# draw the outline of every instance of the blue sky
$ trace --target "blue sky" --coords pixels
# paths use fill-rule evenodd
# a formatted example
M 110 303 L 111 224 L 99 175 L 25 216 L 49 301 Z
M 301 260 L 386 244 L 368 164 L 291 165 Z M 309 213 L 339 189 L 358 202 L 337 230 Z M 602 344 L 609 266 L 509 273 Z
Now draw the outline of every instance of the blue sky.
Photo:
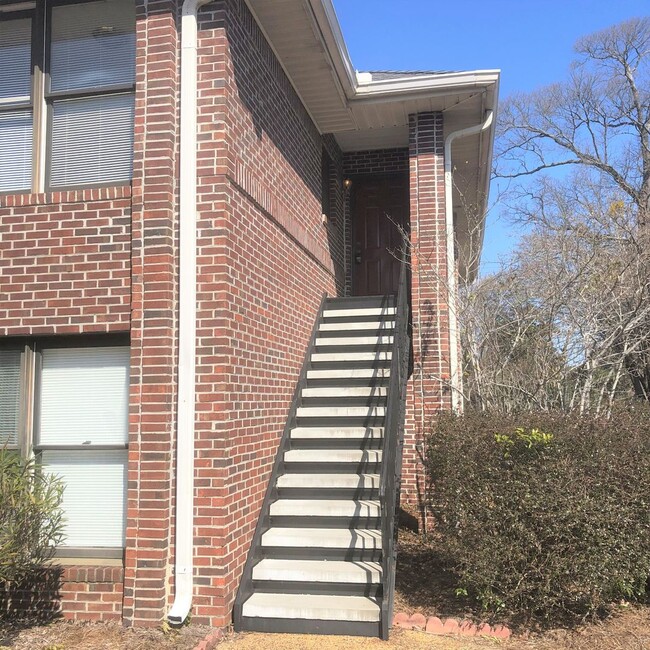
M 648 15 L 650 11 L 650 0 L 492 0 L 488 2 L 475 0 L 459 0 L 449 3 L 425 0 L 333 0 L 353 63 L 358 70 L 446 70 L 501 69 L 500 98 L 515 92 L 526 92 L 552 82 L 564 79 L 573 56 L 573 44 L 579 37 L 599 30 L 632 17 Z M 506 255 L 517 236 L 517 230 L 499 217 L 498 207 L 489 213 L 483 257 L 483 270 L 489 271 L 502 255 Z

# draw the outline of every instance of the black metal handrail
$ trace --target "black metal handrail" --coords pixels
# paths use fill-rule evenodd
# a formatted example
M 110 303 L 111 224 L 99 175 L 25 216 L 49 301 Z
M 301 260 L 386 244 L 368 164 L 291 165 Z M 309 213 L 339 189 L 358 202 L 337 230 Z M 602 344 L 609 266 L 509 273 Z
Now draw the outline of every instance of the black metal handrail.
M 380 486 L 382 547 L 382 594 L 380 634 L 382 639 L 387 640 L 393 613 L 396 556 L 397 522 L 401 485 L 401 470 L 406 400 L 406 392 L 411 348 L 410 344 L 407 259 L 401 261 L 400 277 L 396 301 L 396 311 L 388 394 L 384 425 L 384 437 Z
M 289 451 L 291 444 L 290 432 L 296 425 L 296 416 L 302 392 L 306 381 L 307 373 L 311 368 L 311 357 L 320 324 L 322 320 L 327 294 L 323 294 L 309 342 L 307 346 L 304 360 L 294 393 L 286 422 L 276 455 L 273 467 L 248 554 L 233 607 L 233 623 L 236 631 L 241 630 L 242 612 L 244 603 L 253 593 L 252 571 L 254 566 L 260 559 L 257 554 L 261 545 L 261 537 L 270 527 L 270 505 L 276 497 L 276 490 L 277 477 L 283 472 L 285 451 Z

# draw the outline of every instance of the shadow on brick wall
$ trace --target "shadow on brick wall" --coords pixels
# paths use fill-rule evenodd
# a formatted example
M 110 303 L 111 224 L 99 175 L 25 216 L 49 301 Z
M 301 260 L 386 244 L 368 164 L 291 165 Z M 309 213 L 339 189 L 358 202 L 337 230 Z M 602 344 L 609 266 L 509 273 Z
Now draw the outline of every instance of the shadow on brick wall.
M 31 577 L 19 583 L 0 584 L 0 646 L 11 645 L 11 637 L 16 635 L 20 629 L 50 622 L 61 617 L 60 604 L 60 592 L 62 581 L 63 571 L 62 567 L 44 567 L 34 571 Z

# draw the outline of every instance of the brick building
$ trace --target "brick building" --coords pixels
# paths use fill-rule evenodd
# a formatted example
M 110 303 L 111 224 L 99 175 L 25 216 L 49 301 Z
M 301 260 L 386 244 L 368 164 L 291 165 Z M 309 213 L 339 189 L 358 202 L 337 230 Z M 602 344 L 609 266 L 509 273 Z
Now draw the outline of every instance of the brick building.
M 486 200 L 499 72 L 356 72 L 350 62 L 330 0 L 197 0 L 0 1 L 0 442 L 32 455 L 65 481 L 66 540 L 56 553 L 63 570 L 61 605 L 66 616 L 82 619 L 121 619 L 128 625 L 154 625 L 172 611 L 180 621 L 191 607 L 194 622 L 227 626 L 322 296 L 393 295 L 399 273 L 400 227 L 411 239 L 410 305 L 413 330 L 413 371 L 408 384 L 402 498 L 416 503 L 423 489 L 417 461 L 418 436 L 430 413 L 459 403 L 458 351 L 452 299 L 456 280 L 473 277 L 481 236 L 480 215 Z

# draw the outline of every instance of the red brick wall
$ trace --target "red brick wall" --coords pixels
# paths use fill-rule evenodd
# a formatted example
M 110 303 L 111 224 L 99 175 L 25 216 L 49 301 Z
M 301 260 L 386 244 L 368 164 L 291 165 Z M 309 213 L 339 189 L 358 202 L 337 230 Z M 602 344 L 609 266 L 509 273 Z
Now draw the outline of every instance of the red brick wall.
M 130 317 L 130 187 L 120 187 L 36 195 L 25 194 L 0 196 L 0 335 L 35 335 L 119 331 L 128 330 Z
M 178 200 L 178 106 L 180 51 L 180 38 L 177 30 L 179 5 L 175 0 L 143 0 L 138 3 L 136 39 L 136 97 L 133 188 L 131 375 L 129 456 L 124 591 L 124 621 L 130 625 L 159 625 L 169 603 L 169 577 L 173 563 L 173 525 L 174 481 L 177 335 Z
M 354 152 L 346 152 L 343 158 L 344 172 L 346 176 L 350 176 L 368 174 L 387 174 L 405 172 L 409 171 L 409 150 L 405 148 L 373 150 Z
M 420 456 L 420 443 L 427 426 L 437 411 L 450 408 L 449 377 L 449 327 L 445 280 L 447 271 L 445 213 L 443 116 L 439 113 L 422 113 L 410 117 L 409 161 L 410 165 L 413 338 L 414 371 L 408 387 L 406 426 L 402 476 L 403 480 L 402 498 L 405 502 L 419 507 L 424 514 L 423 501 L 426 483 Z
M 84 566 L 66 566 L 62 573 L 60 595 L 63 606 L 63 614 L 66 619 L 83 620 L 98 620 L 102 621 L 121 620 L 122 615 L 123 587 L 124 572 L 122 567 L 82 565 Z

